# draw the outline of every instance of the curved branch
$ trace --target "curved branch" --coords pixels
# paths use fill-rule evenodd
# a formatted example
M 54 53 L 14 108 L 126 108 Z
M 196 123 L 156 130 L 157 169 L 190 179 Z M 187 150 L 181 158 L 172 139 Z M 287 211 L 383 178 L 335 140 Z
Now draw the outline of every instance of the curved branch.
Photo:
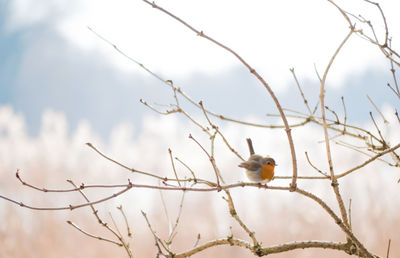
M 203 32 L 196 29 L 178 17 L 166 10 L 154 3 L 146 0 L 142 0 L 146 3 L 166 14 L 181 23 L 188 28 L 194 32 L 198 35 L 210 41 L 220 47 L 224 49 L 234 55 L 243 65 L 247 67 L 250 72 L 259 80 L 266 89 L 275 103 L 285 127 L 285 130 L 287 135 L 291 153 L 292 159 L 293 173 L 291 185 L 291 191 L 294 191 L 296 189 L 297 173 L 297 163 L 296 156 L 293 139 L 291 134 L 291 130 L 285 114 L 277 98 L 268 83 L 264 80 L 262 76 L 256 72 L 254 68 L 249 65 L 243 58 L 230 48 L 210 37 Z
M 320 99 L 322 122 L 325 141 L 326 153 L 329 166 L 330 176 L 332 184 L 331 184 L 333 189 L 340 209 L 341 215 L 345 225 L 349 226 L 345 207 L 344 206 L 342 198 L 340 194 L 337 179 L 334 174 L 332 158 L 329 139 L 328 128 L 326 120 L 325 109 L 325 84 L 328 73 L 333 62 L 340 51 L 344 45 L 350 37 L 354 32 L 352 25 L 349 32 L 336 50 L 334 54 L 331 58 L 327 66 L 321 81 L 320 92 Z
M 206 243 L 200 246 L 185 252 L 173 255 L 174 258 L 182 258 L 190 256 L 209 248 L 214 247 L 220 245 L 231 245 L 236 246 L 243 247 L 248 249 L 256 255 L 260 257 L 270 255 L 268 254 L 280 253 L 297 249 L 312 248 L 318 248 L 340 250 L 350 253 L 349 249 L 349 245 L 346 243 L 338 243 L 322 241 L 314 241 L 294 242 L 288 243 L 267 247 L 261 248 L 256 246 L 252 246 L 248 243 L 242 240 L 231 237 L 226 238 L 214 240 Z

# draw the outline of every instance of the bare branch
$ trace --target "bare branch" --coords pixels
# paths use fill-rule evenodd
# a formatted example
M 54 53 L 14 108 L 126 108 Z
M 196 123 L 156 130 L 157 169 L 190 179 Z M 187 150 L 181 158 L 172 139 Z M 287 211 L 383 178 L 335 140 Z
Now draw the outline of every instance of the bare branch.
M 172 151 L 169 147 L 168 149 L 168 153 L 169 152 L 170 159 L 172 166 L 174 174 L 179 186 L 181 186 L 181 184 L 177 174 L 174 162 L 172 155 Z
M 215 174 L 218 188 L 219 187 L 220 187 L 219 177 L 218 173 L 218 169 L 213 158 L 205 149 L 190 133 L 189 138 L 191 139 L 199 146 L 208 157 L 213 167 Z
M 231 196 L 229 191 L 225 191 L 227 196 L 228 197 L 223 199 L 228 203 L 229 210 L 231 215 L 245 231 L 253 241 L 253 246 L 258 246 L 260 245 L 255 237 L 255 233 L 248 228 L 240 218 L 238 215 L 234 205 L 233 200 Z
M 297 174 L 297 166 L 296 155 L 293 141 L 290 128 L 286 117 L 280 104 L 277 98 L 268 83 L 256 72 L 254 68 L 249 65 L 243 58 L 234 51 L 228 47 L 212 38 L 208 36 L 202 31 L 197 30 L 193 27 L 178 17 L 166 10 L 154 3 L 146 0 L 143 0 L 144 2 L 166 14 L 181 23 L 189 29 L 194 32 L 198 35 L 208 40 L 229 52 L 237 58 L 243 65 L 247 67 L 251 74 L 253 74 L 262 84 L 266 89 L 273 100 L 279 112 L 285 127 L 285 130 L 287 135 L 292 157 L 293 175 L 291 186 L 291 190 L 295 190 L 296 186 Z
M 384 123 L 388 123 L 388 122 L 385 118 L 383 114 L 379 109 L 375 103 L 373 101 L 368 95 L 368 94 L 366 95 L 368 99 L 377 111 L 381 116 L 383 118 L 384 122 Z
M 336 178 L 340 178 L 345 176 L 353 172 L 358 170 L 363 167 L 375 160 L 384 155 L 388 153 L 392 153 L 393 152 L 400 147 L 400 144 L 398 144 L 393 147 L 386 150 L 376 155 L 359 165 L 355 167 L 348 170 L 347 171 L 337 175 Z
M 313 113 L 310 108 L 308 104 L 308 102 L 302 90 L 299 82 L 295 73 L 294 68 L 290 68 L 290 72 L 291 72 L 295 80 L 297 86 L 299 90 L 301 96 L 306 107 L 307 107 L 307 111 L 308 110 L 310 115 L 313 115 Z
M 345 225 L 348 226 L 346 210 L 344 206 L 343 201 L 339 192 L 338 183 L 334 173 L 332 158 L 329 140 L 329 136 L 327 128 L 328 128 L 326 120 L 325 111 L 325 101 L 324 97 L 325 91 L 325 84 L 327 76 L 333 62 L 340 51 L 344 45 L 353 33 L 353 28 L 350 23 L 351 28 L 349 32 L 336 50 L 334 54 L 331 58 L 326 68 L 321 82 L 320 93 L 321 114 L 322 118 L 322 123 L 324 134 L 325 140 L 326 152 L 332 184 L 333 189 L 340 209 L 341 215 Z M 341 10 L 339 9 L 342 14 L 346 17 Z M 332 3 L 335 5 L 337 4 Z
M 329 175 L 324 172 L 323 172 L 315 166 L 312 164 L 310 160 L 307 152 L 305 152 L 305 155 L 307 160 L 311 167 L 315 169 L 318 173 L 322 174 L 324 177 L 329 179 Z
M 391 239 L 388 240 L 388 245 L 387 249 L 386 258 L 389 258 L 390 249 L 391 243 Z
M 122 205 L 121 205 L 117 207 L 118 211 L 119 209 L 124 219 L 127 230 L 127 233 L 128 237 L 132 237 L 132 232 L 129 225 L 126 215 L 123 209 Z
M 92 234 L 87 232 L 86 231 L 82 229 L 74 223 L 70 221 L 67 221 L 68 224 L 72 226 L 79 231 L 85 235 L 90 237 L 93 238 L 100 240 L 100 241 L 104 241 L 112 243 L 121 247 L 123 246 L 122 244 L 117 242 L 113 240 L 108 239 L 98 236 Z
M 369 112 L 371 119 L 373 122 L 376 128 L 381 139 L 380 143 L 381 142 L 383 146 L 384 149 L 385 147 L 385 150 L 388 146 L 382 135 L 380 130 L 376 122 L 375 121 L 374 116 L 373 118 L 372 112 Z

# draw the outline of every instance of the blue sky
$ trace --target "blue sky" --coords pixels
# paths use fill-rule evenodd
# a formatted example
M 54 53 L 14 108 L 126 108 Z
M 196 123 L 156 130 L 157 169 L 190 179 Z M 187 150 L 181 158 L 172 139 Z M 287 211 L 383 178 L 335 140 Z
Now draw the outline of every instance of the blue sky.
M 118 45 L 130 55 L 167 79 L 171 79 L 197 100 L 203 100 L 206 105 L 221 114 L 242 118 L 251 115 L 262 117 L 267 113 L 276 113 L 270 98 L 257 80 L 250 75 L 248 71 L 226 53 L 200 38 L 189 34 L 180 24 L 159 22 L 154 17 L 164 19 L 165 15 L 154 11 L 143 3 L 131 8 L 132 16 L 138 16 L 141 11 L 136 8 L 150 9 L 151 15 L 138 28 L 155 27 L 163 31 L 170 29 L 173 36 L 166 40 L 164 34 L 159 40 L 161 44 L 152 45 L 146 35 L 135 34 L 136 23 L 124 27 L 119 23 L 112 24 L 112 15 L 122 9 L 110 11 L 110 17 L 100 18 L 104 8 L 90 9 L 91 1 L 84 1 L 87 5 L 76 2 L 67 7 L 60 2 L 51 6 L 40 2 L 36 16 L 32 8 L 32 18 L 25 18 L 30 15 L 22 6 L 32 6 L 30 1 L 13 1 L 0 0 L 0 106 L 8 105 L 25 117 L 29 134 L 36 135 L 39 131 L 43 110 L 50 109 L 64 113 L 72 131 L 81 120 L 88 120 L 96 132 L 107 138 L 112 128 L 125 121 L 139 126 L 145 114 L 155 114 L 138 101 L 142 98 L 151 103 L 170 104 L 173 100 L 171 92 L 156 79 L 144 73 L 137 65 L 128 62 L 109 46 L 95 36 L 86 27 L 92 27 Z M 327 104 L 341 112 L 341 96 L 345 97 L 349 118 L 355 121 L 369 120 L 369 111 L 376 111 L 365 97 L 368 93 L 380 108 L 386 103 L 396 104 L 396 99 L 385 85 L 391 78 L 387 61 L 379 55 L 379 50 L 367 44 L 355 36 L 334 65 L 327 86 Z M 316 58 L 312 53 L 326 50 L 325 63 L 333 52 L 335 46 L 342 40 L 346 26 L 333 24 L 339 31 L 326 34 L 336 40 L 333 46 L 321 45 L 301 51 L 310 53 L 310 59 L 306 60 L 297 48 L 311 43 L 298 41 L 291 45 L 301 58 L 292 53 L 283 59 L 260 51 L 254 54 L 246 49 L 252 48 L 259 34 L 250 34 L 240 42 L 231 41 L 225 22 L 221 21 L 225 26 L 221 33 L 221 37 L 244 52 L 244 57 L 253 63 L 277 93 L 284 107 L 305 110 L 288 68 L 294 67 L 310 102 L 315 104 L 319 93 L 319 86 L 314 70 L 314 63 L 323 72 L 323 62 Z M 330 5 L 325 7 L 329 15 L 337 15 Z M 185 40 L 185 48 L 173 45 Z M 199 17 L 193 17 L 193 22 L 198 24 L 202 21 Z M 187 6 L 183 6 L 185 13 L 193 11 Z M 369 62 L 359 61 L 364 54 Z M 125 42 L 134 43 L 138 46 L 129 47 Z M 182 13 L 180 9 L 171 4 L 177 13 Z M 119 36 L 134 34 L 133 38 Z M 186 40 L 201 45 L 190 45 Z M 187 60 L 184 55 L 194 54 Z M 361 53 L 357 54 L 356 48 L 362 49 Z M 293 35 L 299 34 L 294 27 Z M 393 34 L 399 28 L 394 26 Z M 158 33 L 149 29 L 152 35 Z M 258 54 L 266 55 L 257 59 Z M 202 55 L 209 56 L 203 61 Z M 85 15 L 96 18 L 87 19 Z M 131 26 L 133 31 L 127 32 Z

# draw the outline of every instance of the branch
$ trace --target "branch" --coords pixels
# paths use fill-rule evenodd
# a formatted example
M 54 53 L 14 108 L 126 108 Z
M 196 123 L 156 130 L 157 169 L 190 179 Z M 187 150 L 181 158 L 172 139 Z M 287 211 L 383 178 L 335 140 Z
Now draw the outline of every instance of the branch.
M 87 232 L 72 222 L 71 221 L 67 221 L 68 224 L 72 226 L 79 231 L 85 235 L 90 237 L 93 238 L 100 240 L 100 241 L 104 241 L 112 243 L 121 247 L 124 245 L 113 240 L 108 239 L 98 236 L 92 234 Z
M 290 127 L 288 123 L 287 119 L 279 102 L 277 98 L 268 83 L 256 72 L 254 68 L 249 65 L 243 58 L 234 51 L 228 47 L 221 43 L 208 36 L 202 31 L 196 29 L 178 17 L 166 10 L 154 3 L 146 0 L 143 0 L 144 2 L 166 14 L 181 23 L 189 29 L 197 34 L 197 35 L 206 39 L 229 52 L 237 58 L 243 65 L 247 67 L 251 74 L 253 74 L 262 84 L 266 89 L 275 103 L 285 127 L 285 130 L 287 135 L 292 158 L 293 174 L 291 185 L 291 191 L 294 191 L 296 189 L 297 171 L 297 166 L 296 155 Z
M 345 225 L 349 226 L 346 210 L 344 206 L 342 198 L 340 194 L 337 180 L 334 173 L 330 145 L 329 140 L 329 136 L 327 128 L 327 123 L 326 121 L 324 96 L 325 92 L 325 84 L 328 73 L 333 62 L 340 51 L 344 45 L 353 33 L 353 29 L 352 25 L 350 31 L 341 43 L 331 58 L 325 71 L 323 77 L 321 81 L 320 94 L 321 114 L 322 118 L 322 122 L 325 140 L 326 152 L 327 157 L 328 161 L 331 180 L 333 189 L 340 209 L 341 215 Z
M 202 251 L 208 248 L 220 245 L 225 245 L 238 246 L 246 248 L 253 252 L 256 255 L 260 257 L 262 256 L 266 256 L 270 254 L 280 253 L 284 252 L 298 249 L 311 248 L 318 248 L 339 250 L 346 251 L 350 248 L 347 243 L 338 243 L 318 241 L 292 242 L 259 249 L 252 246 L 247 242 L 231 237 L 227 238 L 214 240 L 206 243 L 200 246 L 189 251 L 184 252 L 173 256 L 175 258 L 182 258 L 187 257 Z

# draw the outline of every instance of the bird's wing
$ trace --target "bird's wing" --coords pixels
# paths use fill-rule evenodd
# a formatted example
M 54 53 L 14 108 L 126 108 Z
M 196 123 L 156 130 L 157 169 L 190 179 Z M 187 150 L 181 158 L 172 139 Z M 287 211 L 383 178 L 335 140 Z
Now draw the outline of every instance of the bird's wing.
M 259 169 L 261 167 L 259 163 L 255 161 L 252 160 L 250 161 L 241 162 L 243 163 L 239 164 L 239 168 L 240 167 L 244 168 L 248 170 L 255 171 Z

